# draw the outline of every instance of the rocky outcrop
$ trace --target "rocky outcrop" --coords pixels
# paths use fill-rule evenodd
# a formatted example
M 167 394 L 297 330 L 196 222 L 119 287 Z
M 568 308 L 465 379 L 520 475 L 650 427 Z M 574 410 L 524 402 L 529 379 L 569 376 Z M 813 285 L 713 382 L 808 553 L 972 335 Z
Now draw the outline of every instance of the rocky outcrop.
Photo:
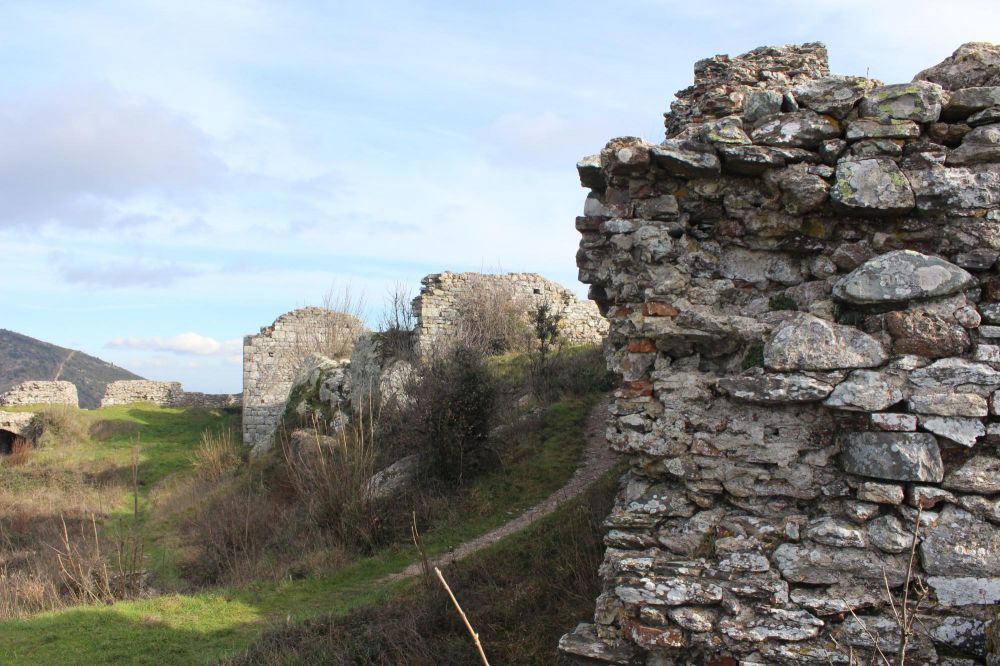
M 886 655 L 898 651 L 898 632 L 886 585 L 898 610 L 912 546 L 916 552 L 908 603 L 927 590 L 906 663 L 983 664 L 985 629 L 1000 601 L 1000 300 L 1000 167 L 994 94 L 1000 91 L 1000 47 L 973 43 L 910 83 L 886 85 L 862 77 L 829 76 L 824 46 L 806 43 L 699 61 L 693 87 L 681 92 L 666 118 L 667 140 L 656 147 L 636 138 L 617 138 L 577 165 L 582 184 L 591 190 L 576 226 L 582 236 L 577 260 L 581 276 L 610 323 L 606 353 L 623 378 L 608 418 L 608 442 L 632 462 L 606 526 L 606 552 L 593 622 L 580 626 L 559 643 L 565 659 L 576 664 L 827 664 L 869 659 L 873 631 Z
M 21 405 L 44 404 L 79 406 L 76 386 L 70 382 L 64 381 L 25 381 L 15 386 L 6 392 L 0 395 L 0 405 Z

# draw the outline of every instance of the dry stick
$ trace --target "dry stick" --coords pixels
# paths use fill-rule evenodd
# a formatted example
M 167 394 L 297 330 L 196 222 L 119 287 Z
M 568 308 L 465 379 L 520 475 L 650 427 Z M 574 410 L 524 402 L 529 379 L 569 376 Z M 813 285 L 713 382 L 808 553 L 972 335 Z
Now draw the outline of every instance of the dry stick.
M 426 584 L 430 585 L 430 563 L 427 555 L 422 543 L 422 540 L 417 528 L 416 513 L 414 510 L 412 513 L 411 534 L 414 544 L 421 558 L 421 568 L 424 576 L 424 580 Z
M 484 665 L 489 666 L 488 660 L 483 649 L 478 635 L 474 630 L 457 600 L 444 578 L 442 573 L 437 566 L 434 570 L 440 582 L 446 591 L 466 627 L 473 639 L 475 646 Z

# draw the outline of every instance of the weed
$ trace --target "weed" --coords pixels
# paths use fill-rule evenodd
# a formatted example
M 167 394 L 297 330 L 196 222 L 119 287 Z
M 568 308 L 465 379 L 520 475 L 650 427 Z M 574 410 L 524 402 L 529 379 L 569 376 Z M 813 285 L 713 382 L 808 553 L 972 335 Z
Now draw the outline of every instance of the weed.
M 764 343 L 760 341 L 755 341 L 748 346 L 741 363 L 742 370 L 763 366 L 764 362 Z
M 769 302 L 769 309 L 772 311 L 782 311 L 789 310 L 793 311 L 798 310 L 798 305 L 794 299 L 784 294 L 777 294 L 770 297 Z

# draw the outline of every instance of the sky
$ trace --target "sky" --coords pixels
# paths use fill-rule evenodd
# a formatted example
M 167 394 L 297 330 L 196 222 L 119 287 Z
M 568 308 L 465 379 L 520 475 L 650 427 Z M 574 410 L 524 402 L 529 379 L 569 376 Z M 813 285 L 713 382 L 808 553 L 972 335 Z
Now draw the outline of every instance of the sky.
M 260 0 L 5 0 L 0 5 L 0 59 L 6 70 L 0 102 L 0 327 L 90 353 L 151 379 L 181 381 L 189 391 L 240 392 L 242 340 L 288 310 L 321 303 L 331 291 L 363 296 L 373 325 L 388 293 L 399 285 L 415 296 L 422 276 L 447 270 L 532 271 L 562 283 L 584 297 L 587 288 L 576 281 L 574 220 L 585 199 L 573 165 L 617 135 L 662 141 L 662 115 L 676 91 L 690 85 L 694 61 L 719 53 L 736 55 L 762 45 L 824 41 L 834 72 L 903 83 L 968 41 L 1000 41 L 1000 4 L 995 0 L 895 1 L 841 0 L 736 2 L 703 0 L 441 2 Z

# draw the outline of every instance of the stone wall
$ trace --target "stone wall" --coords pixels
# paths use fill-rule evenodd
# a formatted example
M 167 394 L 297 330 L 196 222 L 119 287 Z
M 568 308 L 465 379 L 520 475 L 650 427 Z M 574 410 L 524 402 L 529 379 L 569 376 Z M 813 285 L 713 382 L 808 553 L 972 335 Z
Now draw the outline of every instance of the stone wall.
M 0 410 L 0 429 L 18 435 L 22 435 L 34 416 L 33 412 L 8 412 Z
M 277 425 L 287 400 L 292 383 L 305 360 L 315 352 L 335 359 L 350 357 L 357 337 L 365 330 L 360 321 L 351 316 L 316 307 L 308 307 L 283 314 L 270 327 L 262 328 L 258 335 L 244 337 L 243 366 L 243 442 L 259 453 L 271 447 Z
M 601 317 L 593 301 L 578 301 L 571 291 L 560 285 L 533 273 L 484 274 L 444 272 L 423 277 L 421 292 L 413 301 L 413 309 L 417 322 L 417 350 L 429 350 L 437 340 L 456 336 L 461 301 L 472 294 L 485 288 L 495 288 L 509 291 L 513 298 L 523 305 L 525 318 L 528 322 L 539 305 L 548 305 L 553 312 L 561 315 L 560 338 L 572 343 L 600 343 L 608 329 L 607 322 Z
M 0 394 L 0 405 L 56 404 L 78 406 L 78 399 L 77 388 L 73 383 L 65 381 L 25 381 L 15 386 L 5 393 Z
M 668 139 L 659 145 L 622 137 L 578 165 L 582 183 L 591 190 L 580 219 L 579 272 L 609 320 L 608 360 L 624 379 L 609 413 L 608 441 L 632 461 L 607 524 L 603 585 L 592 623 L 582 625 L 559 643 L 567 662 L 626 664 L 868 664 L 874 634 L 890 659 L 899 649 L 897 624 L 885 587 L 899 609 L 914 538 L 917 534 L 908 605 L 922 597 L 906 663 L 984 664 L 984 627 L 1000 597 L 1000 112 L 1000 46 L 970 45 L 909 83 L 885 86 L 862 77 L 828 76 L 824 46 L 804 44 L 700 61 L 694 86 L 682 92 L 667 116 Z
M 242 396 L 229 394 L 208 394 L 197 392 L 185 392 L 179 382 L 140 380 L 120 380 L 108 384 L 99 407 L 140 403 L 149 403 L 165 407 L 218 409 L 239 406 Z

